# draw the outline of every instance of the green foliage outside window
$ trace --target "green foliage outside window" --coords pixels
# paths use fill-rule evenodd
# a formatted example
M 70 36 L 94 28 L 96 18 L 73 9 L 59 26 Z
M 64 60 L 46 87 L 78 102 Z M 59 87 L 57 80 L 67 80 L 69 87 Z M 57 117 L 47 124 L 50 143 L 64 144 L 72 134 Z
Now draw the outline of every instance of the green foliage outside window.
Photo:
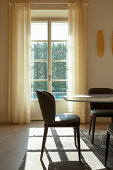
M 66 79 L 66 62 L 52 62 L 52 79 Z
M 32 44 L 31 42 L 32 50 L 31 48 L 31 53 L 32 59 L 36 60 L 37 59 L 41 59 L 39 60 L 43 59 L 47 59 L 48 57 L 48 46 L 47 42 L 33 42 Z
M 31 54 L 32 55 L 31 57 L 32 61 L 31 66 L 31 76 L 32 80 L 31 85 L 31 96 L 33 99 L 37 98 L 35 93 L 37 89 L 40 90 L 48 90 L 48 80 L 47 82 L 48 76 L 48 44 L 45 42 L 32 42 L 31 47 L 32 45 Z M 52 62 L 51 66 L 52 72 L 52 79 L 53 81 L 51 82 L 52 86 L 52 90 L 53 94 L 56 98 L 62 98 L 65 94 L 66 96 L 67 88 L 67 83 L 66 79 L 67 75 L 67 65 L 66 61 L 67 57 L 67 43 L 61 42 L 53 42 L 51 47 L 52 49 L 51 54 L 52 52 Z M 45 61 L 40 61 L 40 60 L 44 60 Z M 60 61 L 57 61 L 58 60 Z M 62 81 L 59 81 L 60 80 Z
M 66 60 L 67 56 L 67 43 L 64 43 L 58 42 L 56 43 L 52 43 L 52 60 Z
M 32 78 L 35 79 L 47 79 L 47 72 L 48 74 L 47 67 L 47 62 L 36 62 L 32 63 L 32 69 L 31 67 L 32 71 Z

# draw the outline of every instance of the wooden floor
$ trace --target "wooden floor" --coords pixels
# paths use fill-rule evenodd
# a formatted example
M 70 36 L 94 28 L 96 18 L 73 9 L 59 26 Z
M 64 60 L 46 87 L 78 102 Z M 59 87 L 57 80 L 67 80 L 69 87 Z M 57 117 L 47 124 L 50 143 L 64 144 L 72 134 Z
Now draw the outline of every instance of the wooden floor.
M 104 130 L 108 129 L 107 128 L 107 125 L 110 123 L 104 122 L 105 123 L 96 122 L 95 129 Z M 89 123 L 84 123 L 86 124 L 81 124 L 80 127 L 82 129 L 89 129 Z
M 19 167 L 25 154 L 27 149 L 28 141 L 29 132 L 30 128 L 38 128 L 43 127 L 43 121 L 32 121 L 31 124 L 27 125 L 23 125 L 5 124 L 0 124 L 0 170 L 18 170 Z M 96 123 L 96 129 L 105 130 L 106 130 L 107 126 L 107 123 Z M 88 123 L 86 124 L 81 124 L 80 127 L 81 131 L 83 129 L 89 129 L 89 125 Z

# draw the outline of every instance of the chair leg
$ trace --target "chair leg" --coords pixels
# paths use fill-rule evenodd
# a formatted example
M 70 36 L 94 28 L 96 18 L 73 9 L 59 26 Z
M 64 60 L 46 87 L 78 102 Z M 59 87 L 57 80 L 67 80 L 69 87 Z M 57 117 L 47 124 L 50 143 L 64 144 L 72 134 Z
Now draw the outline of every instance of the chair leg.
M 92 124 L 92 115 L 91 117 L 89 130 L 89 135 L 90 135 Z
M 81 162 L 81 156 L 80 143 L 80 136 L 79 125 L 77 128 L 77 136 L 78 146 L 78 150 L 79 162 Z
M 40 160 L 42 160 L 44 150 L 45 146 L 46 140 L 48 129 L 47 125 L 46 127 L 45 125 L 44 132 L 42 145 L 41 152 Z
M 94 139 L 95 127 L 96 117 L 97 116 L 93 116 L 92 119 L 93 119 L 93 123 L 92 134 L 92 143 L 93 145 Z
M 109 146 L 110 134 L 107 132 L 106 144 L 105 157 L 105 167 L 107 163 L 108 152 Z
M 75 146 L 77 146 L 76 143 L 76 127 L 74 127 L 74 138 Z

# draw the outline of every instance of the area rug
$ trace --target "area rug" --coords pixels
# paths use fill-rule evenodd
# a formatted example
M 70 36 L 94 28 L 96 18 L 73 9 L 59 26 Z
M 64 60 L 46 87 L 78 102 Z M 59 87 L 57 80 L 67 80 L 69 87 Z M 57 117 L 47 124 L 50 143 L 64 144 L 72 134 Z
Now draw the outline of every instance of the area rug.
M 110 139 L 110 145 L 108 157 L 108 160 L 107 169 L 104 165 L 105 148 L 106 138 L 106 131 L 96 131 L 95 136 L 94 144 L 92 146 L 91 141 L 91 135 L 89 135 L 87 130 L 81 130 L 80 133 L 81 141 L 80 139 L 81 145 L 81 149 L 82 159 L 81 163 L 79 163 L 78 158 L 78 154 L 77 149 L 74 144 L 73 132 L 73 128 L 53 128 L 49 129 L 48 135 L 46 143 L 46 148 L 44 154 L 42 163 L 40 160 L 40 150 L 42 142 L 43 132 L 43 128 L 30 128 L 29 134 L 28 147 L 27 151 L 21 165 L 20 166 L 19 170 L 105 170 L 110 169 L 108 170 L 113 170 L 113 138 Z

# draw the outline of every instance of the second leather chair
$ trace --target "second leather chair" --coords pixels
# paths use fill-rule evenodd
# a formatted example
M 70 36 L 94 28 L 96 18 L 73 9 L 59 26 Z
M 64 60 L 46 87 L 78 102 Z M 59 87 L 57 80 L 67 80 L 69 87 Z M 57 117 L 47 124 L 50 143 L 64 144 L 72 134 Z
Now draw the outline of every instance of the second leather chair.
M 92 145 L 94 141 L 94 139 L 95 125 L 96 121 L 96 117 L 111 117 L 112 122 L 113 120 L 113 103 L 100 103 L 90 102 L 90 108 L 91 118 L 89 132 L 90 135 L 91 128 L 92 126 Z M 109 88 L 91 88 L 88 93 L 91 94 L 113 94 L 113 89 Z

